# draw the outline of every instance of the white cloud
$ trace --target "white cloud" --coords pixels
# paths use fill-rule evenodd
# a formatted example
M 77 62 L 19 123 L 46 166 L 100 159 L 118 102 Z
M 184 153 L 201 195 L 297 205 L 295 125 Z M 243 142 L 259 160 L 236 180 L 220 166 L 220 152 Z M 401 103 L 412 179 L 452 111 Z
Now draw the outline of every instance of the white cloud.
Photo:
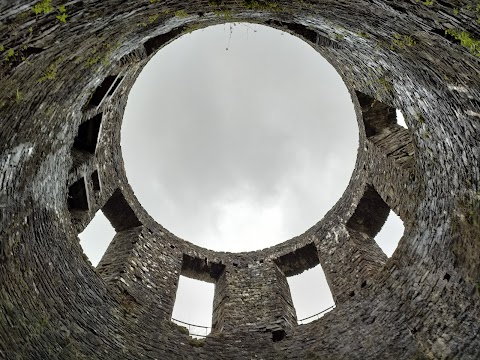
M 129 180 L 141 203 L 154 218 L 178 236 L 210 248 L 237 252 L 239 235 L 244 233 L 244 249 L 254 250 L 262 246 L 269 246 L 299 234 L 318 221 L 341 196 L 353 170 L 358 140 L 356 121 L 349 95 L 342 81 L 330 65 L 307 44 L 291 36 L 272 29 L 255 25 L 257 33 L 239 25 L 234 28 L 228 52 L 224 50 L 229 38 L 229 26 L 213 27 L 187 35 L 163 49 L 153 58 L 139 77 L 130 95 L 122 131 L 122 147 Z M 155 183 L 153 190 L 146 185 Z

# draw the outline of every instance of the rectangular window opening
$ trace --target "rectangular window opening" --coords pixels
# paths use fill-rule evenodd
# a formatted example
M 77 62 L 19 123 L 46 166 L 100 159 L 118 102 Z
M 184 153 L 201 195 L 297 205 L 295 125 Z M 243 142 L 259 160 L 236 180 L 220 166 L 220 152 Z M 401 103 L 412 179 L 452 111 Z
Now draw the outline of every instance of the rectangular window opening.
M 211 332 L 213 311 L 214 285 L 215 284 L 189 278 L 185 276 L 181 275 L 179 281 L 171 320 L 181 328 L 178 329 L 182 332 L 187 333 L 194 338 L 204 338 Z
M 320 265 L 318 265 L 297 275 L 293 276 L 287 278 L 299 325 L 305 324 L 318 319 L 335 307 L 334 301 L 324 273 Z
M 109 92 L 115 82 L 117 78 L 117 75 L 108 75 L 104 80 L 101 85 L 97 88 L 90 99 L 88 103 L 88 105 L 95 106 L 95 107 L 100 105 Z
M 96 170 L 92 173 L 91 177 L 93 190 L 96 192 L 100 192 L 101 190 L 101 184 L 99 175 L 98 170 Z
M 90 263 L 95 267 L 97 266 L 104 254 L 116 233 L 109 221 L 100 210 L 98 211 L 85 229 L 78 235 L 83 252 L 85 260 Z
M 102 121 L 103 114 L 99 113 L 92 118 L 80 124 L 77 135 L 74 140 L 73 148 L 81 153 L 85 152 L 92 155 L 95 154 L 96 149 L 98 141 L 98 138 Z
M 89 211 L 90 207 L 87 185 L 84 176 L 70 186 L 68 190 L 68 197 L 67 201 L 68 205 L 68 208 L 71 213 Z
M 122 81 L 124 77 L 118 76 L 113 85 L 111 87 L 107 95 L 108 96 L 112 96 L 115 92 L 115 91 L 118 87 Z

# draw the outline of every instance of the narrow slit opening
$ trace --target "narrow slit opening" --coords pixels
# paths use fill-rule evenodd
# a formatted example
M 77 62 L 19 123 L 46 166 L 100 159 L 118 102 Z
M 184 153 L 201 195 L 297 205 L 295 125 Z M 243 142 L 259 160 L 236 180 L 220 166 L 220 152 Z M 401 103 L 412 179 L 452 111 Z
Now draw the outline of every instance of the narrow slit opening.
M 101 190 L 101 184 L 99 175 L 98 170 L 96 170 L 91 174 L 92 187 L 95 192 L 100 192 Z
M 117 77 L 114 83 L 111 87 L 107 95 L 108 96 L 113 96 L 116 90 L 122 81 L 123 79 L 123 77 Z
M 408 129 L 408 127 L 405 121 L 404 115 L 403 114 L 401 110 L 397 109 L 396 110 L 396 114 L 397 124 L 401 126 L 406 129 Z

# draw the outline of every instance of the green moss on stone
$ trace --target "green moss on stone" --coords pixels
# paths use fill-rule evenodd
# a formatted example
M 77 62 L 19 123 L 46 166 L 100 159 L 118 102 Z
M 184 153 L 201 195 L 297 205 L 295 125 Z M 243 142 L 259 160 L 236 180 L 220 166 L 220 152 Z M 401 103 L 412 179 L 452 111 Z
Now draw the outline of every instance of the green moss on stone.
M 205 340 L 201 339 L 197 339 L 193 338 L 189 340 L 189 344 L 192 346 L 197 347 L 203 347 L 205 344 Z
M 461 45 L 465 47 L 473 54 L 480 57 L 480 40 L 479 40 L 475 38 L 469 33 L 465 31 L 461 31 L 454 29 L 447 29 L 444 34 L 452 36 L 457 40 L 459 40 Z

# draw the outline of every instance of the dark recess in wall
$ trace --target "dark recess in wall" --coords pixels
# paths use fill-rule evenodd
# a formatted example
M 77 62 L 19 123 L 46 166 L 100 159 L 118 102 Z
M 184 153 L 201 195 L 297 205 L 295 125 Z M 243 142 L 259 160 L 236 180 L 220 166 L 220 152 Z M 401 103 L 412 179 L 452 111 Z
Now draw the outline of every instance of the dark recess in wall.
M 280 269 L 287 277 L 297 275 L 304 271 L 314 267 L 319 264 L 319 260 L 317 251 L 316 247 L 314 243 L 310 243 L 306 245 L 276 259 L 275 262 Z
M 99 175 L 98 170 L 96 170 L 92 173 L 91 178 L 93 186 L 93 190 L 97 192 L 100 191 L 101 191 L 101 184 Z
M 117 189 L 112 195 L 102 209 L 102 210 L 105 215 L 117 232 L 123 231 L 129 229 L 142 225 L 135 213 L 130 206 L 126 200 L 121 190 Z
M 79 126 L 77 136 L 75 137 L 73 146 L 75 150 L 83 151 L 87 152 L 91 154 L 95 154 L 103 114 L 99 113 L 92 118 L 84 122 Z
M 396 118 L 396 109 L 389 106 L 366 94 L 356 91 L 356 95 L 362 109 L 363 121 L 367 138 L 369 138 L 382 132 L 382 130 L 393 126 L 397 123 Z
M 366 234 L 373 238 L 380 231 L 388 216 L 390 211 L 390 209 L 377 192 L 372 185 L 367 184 L 363 196 L 358 205 L 353 215 L 348 221 L 346 227 Z
M 179 28 L 172 29 L 170 32 L 156 36 L 147 40 L 144 44 L 145 49 L 147 54 L 147 56 L 149 56 L 155 52 L 164 45 L 179 35 L 183 32 L 185 28 L 183 27 L 177 27 Z
M 186 276 L 190 278 L 209 282 L 213 282 L 218 279 L 224 270 L 226 265 L 219 263 L 211 262 L 206 259 L 202 259 L 185 254 L 183 254 L 182 269 L 182 275 Z
M 117 75 L 109 75 L 104 79 L 102 83 L 95 91 L 90 99 L 88 103 L 88 105 L 95 106 L 99 106 L 103 101 L 106 96 L 111 90 L 112 86 L 115 82 L 117 78 Z
M 88 193 L 86 184 L 84 176 L 74 183 L 69 187 L 68 196 L 68 207 L 71 212 L 76 211 L 89 211 L 89 206 Z

